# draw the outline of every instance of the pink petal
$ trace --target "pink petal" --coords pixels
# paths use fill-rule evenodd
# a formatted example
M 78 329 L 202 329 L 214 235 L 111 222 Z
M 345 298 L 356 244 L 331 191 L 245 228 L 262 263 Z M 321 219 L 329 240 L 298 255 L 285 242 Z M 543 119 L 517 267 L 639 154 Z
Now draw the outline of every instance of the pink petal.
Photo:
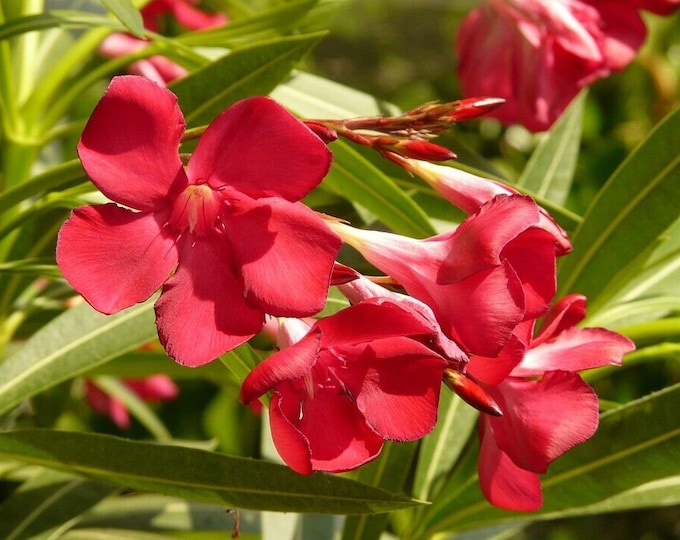
M 534 511 L 540 509 L 542 505 L 542 496 L 539 475 L 523 469 L 514 464 L 510 458 L 498 447 L 489 426 L 488 417 L 482 415 L 480 422 L 480 432 L 481 444 L 478 470 L 480 487 L 486 499 L 493 505 L 507 510 L 520 511 Z
M 209 13 L 193 7 L 188 1 L 176 0 L 171 2 L 171 9 L 174 16 L 181 25 L 190 30 L 200 30 L 220 26 L 225 24 L 229 21 L 223 13 Z
M 508 260 L 521 282 L 525 301 L 525 318 L 534 319 L 544 315 L 548 309 L 556 292 L 556 250 L 554 238 L 543 230 L 536 228 L 530 228 L 508 243 L 501 255 Z
M 523 359 L 527 346 L 519 339 L 515 335 L 511 335 L 509 340 L 497 356 L 493 357 L 488 357 L 473 355 L 467 365 L 467 373 L 473 376 L 476 381 L 482 383 L 489 385 L 497 385 L 507 378 L 510 374 Z
M 574 327 L 564 330 L 553 339 L 531 347 L 526 353 L 520 365 L 512 371 L 512 376 L 527 377 L 540 376 L 543 372 L 551 370 L 561 370 L 574 372 L 609 365 L 621 365 L 623 355 L 636 349 L 634 343 L 625 336 L 603 328 L 579 328 Z
M 283 382 L 300 378 L 310 374 L 313 366 L 316 362 L 320 348 L 321 334 L 318 330 L 313 330 L 300 341 L 273 354 L 264 360 L 251 371 L 242 383 L 240 399 L 243 404 L 258 398 L 268 391 L 273 389 Z
M 66 280 L 97 310 L 106 314 L 111 314 L 147 299 L 161 286 L 177 263 L 178 257 L 174 238 L 167 235 L 162 225 L 153 214 L 135 213 L 112 204 L 76 208 L 60 230 L 57 242 L 56 255 L 58 265 Z
M 242 100 L 231 106 L 212 122 L 202 137 L 189 163 L 188 172 L 191 179 L 207 179 L 214 187 L 229 186 L 253 198 L 270 197 L 279 197 L 292 201 L 298 201 L 318 185 L 329 170 L 332 155 L 324 143 L 311 130 L 272 99 L 265 97 L 255 97 Z
M 177 397 L 179 393 L 179 389 L 175 383 L 168 376 L 159 374 L 139 379 L 126 379 L 122 382 L 127 386 L 141 398 L 146 401 L 162 401 L 171 400 Z
M 467 218 L 450 237 L 449 252 L 438 273 L 437 280 L 438 284 L 450 284 L 461 280 L 475 273 L 500 265 L 501 254 L 508 244 L 539 221 L 539 208 L 531 198 L 517 195 L 511 196 L 500 195 L 483 205 L 478 212 Z
M 270 410 L 270 427 L 274 445 L 284 462 L 293 470 L 301 474 L 309 474 L 313 472 L 310 443 L 305 436 L 295 425 L 296 416 L 299 412 L 299 404 L 291 395 L 286 399 L 281 393 L 275 392 L 271 399 Z
M 234 259 L 243 279 L 246 298 L 249 303 L 274 316 L 300 317 L 311 316 L 322 310 L 325 305 L 334 261 L 342 242 L 325 224 L 318 216 L 302 204 L 276 199 L 267 199 L 256 202 L 245 212 L 232 216 L 228 221 L 226 229 L 232 246 Z
M 343 379 L 351 395 L 355 397 L 357 406 L 370 426 L 384 438 L 401 441 L 418 439 L 428 434 L 435 426 L 443 371 L 447 362 L 424 346 L 407 338 L 396 337 L 375 341 L 369 344 L 361 355 L 349 362 L 347 371 Z
M 333 472 L 352 470 L 374 459 L 382 449 L 383 439 L 369 427 L 354 403 L 344 393 L 339 393 L 337 388 L 317 388 L 313 397 L 305 399 L 297 413 L 302 417 L 294 423 L 305 436 L 310 445 L 312 466 L 314 470 Z
M 243 284 L 233 273 L 232 266 L 227 258 L 229 246 L 212 236 L 193 239 L 189 235 L 181 243 L 181 252 L 177 271 L 165 284 L 160 298 L 156 303 L 156 319 L 160 340 L 168 354 L 181 364 L 193 367 L 207 363 L 248 340 L 261 329 L 264 323 L 264 314 L 259 310 L 251 308 L 243 299 Z
M 174 94 L 150 81 L 138 76 L 120 76 L 113 79 L 104 95 L 95 108 L 84 130 L 78 146 L 78 153 L 85 170 L 96 186 L 108 197 L 114 201 L 138 210 L 150 211 L 161 208 L 174 184 L 186 183 L 178 148 L 185 126 L 183 117 Z
M 383 338 L 401 336 L 427 335 L 431 333 L 431 328 L 421 317 L 391 301 L 387 300 L 374 302 L 366 301 L 342 310 L 328 317 L 322 318 L 316 323 L 316 327 L 322 332 L 323 346 L 327 348 L 343 345 L 364 343 Z
M 634 58 L 645 40 L 647 32 L 643 19 L 635 6 L 626 5 L 619 0 L 597 0 L 596 6 L 603 21 L 602 25 L 605 29 L 603 46 L 608 65 L 614 71 L 618 71 L 626 67 Z
M 598 402 L 596 394 L 577 374 L 561 371 L 553 371 L 545 374 L 542 379 L 535 381 L 508 379 L 496 388 L 493 395 L 503 412 L 503 417 L 488 418 L 499 448 L 508 455 L 517 466 L 538 473 L 544 473 L 550 463 L 574 446 L 585 441 L 593 435 L 598 425 Z
M 564 330 L 574 326 L 584 319 L 586 315 L 586 296 L 579 294 L 570 294 L 562 298 L 553 305 L 545 316 L 540 327 L 539 334 L 533 341 L 532 345 L 535 346 L 543 342 L 552 338 Z

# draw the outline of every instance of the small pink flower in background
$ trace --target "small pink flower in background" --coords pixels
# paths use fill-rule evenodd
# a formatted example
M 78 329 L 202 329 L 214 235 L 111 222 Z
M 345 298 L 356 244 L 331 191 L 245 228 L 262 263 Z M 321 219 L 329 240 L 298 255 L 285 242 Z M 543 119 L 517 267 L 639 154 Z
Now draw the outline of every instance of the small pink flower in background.
M 208 13 L 197 8 L 198 0 L 152 0 L 141 9 L 145 28 L 158 33 L 161 29 L 161 20 L 163 16 L 172 16 L 183 27 L 190 30 L 200 30 L 223 25 L 228 22 L 228 18 L 222 13 Z M 154 55 L 147 58 L 133 62 L 128 67 L 128 73 L 142 76 L 164 86 L 176 79 L 186 76 L 188 72 L 185 68 L 160 55 Z M 104 40 L 99 48 L 99 53 L 108 58 L 115 58 L 136 52 L 146 47 L 149 43 L 131 35 L 120 33 L 113 33 Z
M 626 337 L 603 328 L 578 328 L 573 326 L 585 317 L 585 298 L 580 295 L 569 295 L 558 302 L 547 315 L 539 333 L 532 337 L 535 321 L 527 321 L 518 326 L 505 351 L 495 358 L 472 356 L 466 370 L 495 401 L 503 412 L 502 416 L 482 415 L 479 428 L 481 443 L 479 470 L 480 485 L 485 496 L 493 505 L 510 510 L 529 511 L 540 509 L 542 502 L 539 474 L 545 473 L 549 464 L 574 446 L 585 441 L 593 435 L 598 425 L 598 401 L 595 393 L 576 372 L 606 365 L 620 365 L 623 355 L 634 350 L 634 344 Z
M 121 430 L 130 427 L 130 417 L 126 407 L 123 403 L 103 391 L 91 380 L 85 380 L 85 399 L 92 409 L 108 416 Z M 141 379 L 123 379 L 122 382 L 141 399 L 148 402 L 165 401 L 175 399 L 179 393 L 179 389 L 171 379 L 164 375 L 154 375 Z
M 99 312 L 111 314 L 148 299 L 164 283 L 162 293 L 156 304 L 156 319 L 160 340 L 168 354 L 180 363 L 191 366 L 204 364 L 253 337 L 263 327 L 265 313 L 277 316 L 305 317 L 319 312 L 325 304 L 333 263 L 342 242 L 315 213 L 298 201 L 321 182 L 330 165 L 331 155 L 325 144 L 302 123 L 274 101 L 264 97 L 248 98 L 229 107 L 208 126 L 185 169 L 177 151 L 186 125 L 174 94 L 139 76 L 115 77 L 89 119 L 78 145 L 79 158 L 92 182 L 114 203 L 76 208 L 59 232 L 56 259 L 65 278 Z
M 166 15 L 170 15 L 183 27 L 190 30 L 200 30 L 223 25 L 228 22 L 228 18 L 222 13 L 209 13 L 196 7 L 199 3 L 199 0 L 152 0 L 141 9 L 145 28 L 155 32 L 159 32 L 161 28 L 160 19 Z
M 246 377 L 241 390 L 241 402 L 249 403 L 271 390 L 270 419 L 273 442 L 285 463 L 299 473 L 308 474 L 316 470 L 334 472 L 351 470 L 377 457 L 385 439 L 403 441 L 421 438 L 431 431 L 435 424 L 443 370 L 448 366 L 447 361 L 424 345 L 406 336 L 428 335 L 431 326 L 417 314 L 388 300 L 376 299 L 349 307 L 331 316 L 319 320 L 311 326 L 300 320 L 285 320 L 288 346 L 264 360 Z
M 555 258 L 560 251 L 552 233 L 540 228 L 541 210 L 531 198 L 518 195 L 499 195 L 484 204 L 451 232 L 422 240 L 418 240 L 390 233 L 360 230 L 338 223 L 331 224 L 332 228 L 371 263 L 403 286 L 408 293 L 431 307 L 445 334 L 452 338 L 468 353 L 494 356 L 503 348 L 517 325 L 524 320 L 536 318 L 546 312 L 555 293 Z
M 659 3 L 625 0 L 483 0 L 480 6 L 468 14 L 457 35 L 458 69 L 464 96 L 489 95 L 505 98 L 506 104 L 489 114 L 505 123 L 520 123 L 532 131 L 541 131 L 549 128 L 581 88 L 628 65 L 645 39 L 646 29 L 638 11 L 642 3 L 651 5 Z

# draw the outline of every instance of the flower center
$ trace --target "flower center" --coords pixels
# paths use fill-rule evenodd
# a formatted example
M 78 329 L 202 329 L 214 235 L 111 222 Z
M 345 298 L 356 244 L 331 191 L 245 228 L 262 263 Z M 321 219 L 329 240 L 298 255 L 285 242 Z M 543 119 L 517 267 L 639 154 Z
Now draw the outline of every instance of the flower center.
M 188 230 L 202 236 L 211 230 L 215 230 L 217 222 L 224 209 L 224 201 L 221 195 L 206 184 L 190 184 L 179 194 L 174 203 L 168 223 L 174 228 L 180 231 Z

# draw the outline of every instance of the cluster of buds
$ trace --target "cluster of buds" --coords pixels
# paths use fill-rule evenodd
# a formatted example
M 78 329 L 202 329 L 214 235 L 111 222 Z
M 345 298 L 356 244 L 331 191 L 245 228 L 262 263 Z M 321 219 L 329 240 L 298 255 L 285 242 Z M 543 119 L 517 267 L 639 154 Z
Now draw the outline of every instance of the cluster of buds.
M 348 119 L 325 119 L 305 120 L 305 124 L 325 141 L 330 142 L 340 137 L 359 145 L 373 149 L 389 159 L 394 155 L 420 160 L 441 162 L 457 158 L 455 154 L 449 149 L 431 142 L 435 138 L 458 122 L 475 118 L 490 112 L 504 103 L 504 99 L 489 97 L 465 99 L 446 103 L 426 103 L 398 116 L 373 116 Z

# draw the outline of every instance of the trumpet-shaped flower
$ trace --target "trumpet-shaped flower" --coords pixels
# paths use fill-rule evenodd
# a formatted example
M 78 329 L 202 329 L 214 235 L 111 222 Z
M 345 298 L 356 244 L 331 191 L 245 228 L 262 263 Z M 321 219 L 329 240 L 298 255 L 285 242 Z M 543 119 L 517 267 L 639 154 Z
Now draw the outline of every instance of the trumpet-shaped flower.
M 137 76 L 116 77 L 90 117 L 77 148 L 82 164 L 92 182 L 114 203 L 76 208 L 58 233 L 57 262 L 66 279 L 98 311 L 109 314 L 146 300 L 163 284 L 163 291 L 155 306 L 159 337 L 168 354 L 184 365 L 199 366 L 248 340 L 261 329 L 266 315 L 302 317 L 314 314 L 324 307 L 334 259 L 341 242 L 315 213 L 297 201 L 319 183 L 330 167 L 331 155 L 324 143 L 298 120 L 271 99 L 263 97 L 248 98 L 229 107 L 209 125 L 185 168 L 178 151 L 185 124 L 175 96 L 168 90 Z
M 505 98 L 506 104 L 490 114 L 505 123 L 521 123 L 531 131 L 541 131 L 549 128 L 581 88 L 600 78 L 622 69 L 632 60 L 645 38 L 646 30 L 637 8 L 639 3 L 628 0 L 485 0 L 464 19 L 457 37 L 458 69 L 464 94 L 468 96 L 489 95 Z
M 305 336 L 264 360 L 245 378 L 241 391 L 241 402 L 249 403 L 271 390 L 270 419 L 273 441 L 283 460 L 296 472 L 308 474 L 316 470 L 336 472 L 353 469 L 377 457 L 385 439 L 402 441 L 418 439 L 431 431 L 435 424 L 443 370 L 448 365 L 447 361 L 424 345 L 406 336 L 428 335 L 432 328 L 417 313 L 382 298 L 352 306 L 314 323 L 311 327 L 301 320 L 288 320 L 284 324 L 303 325 Z
M 530 197 L 500 195 L 483 205 L 453 231 L 422 240 L 413 239 L 391 233 L 358 230 L 340 223 L 330 225 L 348 243 L 353 246 L 372 264 L 401 284 L 407 292 L 431 307 L 445 334 L 453 339 L 468 353 L 494 356 L 503 348 L 517 325 L 523 320 L 532 319 L 545 313 L 555 292 L 555 259 L 557 251 L 554 235 L 538 227 L 541 220 L 541 210 Z
M 603 328 L 578 328 L 573 326 L 585 316 L 585 297 L 571 294 L 558 302 L 547 315 L 538 336 L 532 337 L 534 321 L 528 321 L 519 325 L 505 350 L 496 358 L 471 357 L 467 371 L 495 401 L 503 412 L 502 416 L 482 415 L 479 428 L 481 443 L 479 467 L 480 485 L 485 496 L 492 504 L 506 509 L 522 511 L 538 510 L 542 504 L 539 474 L 545 473 L 550 463 L 574 446 L 585 441 L 593 435 L 598 425 L 598 402 L 596 394 L 580 376 L 578 371 L 606 365 L 619 365 L 624 354 L 634 349 L 633 343 L 626 337 Z

